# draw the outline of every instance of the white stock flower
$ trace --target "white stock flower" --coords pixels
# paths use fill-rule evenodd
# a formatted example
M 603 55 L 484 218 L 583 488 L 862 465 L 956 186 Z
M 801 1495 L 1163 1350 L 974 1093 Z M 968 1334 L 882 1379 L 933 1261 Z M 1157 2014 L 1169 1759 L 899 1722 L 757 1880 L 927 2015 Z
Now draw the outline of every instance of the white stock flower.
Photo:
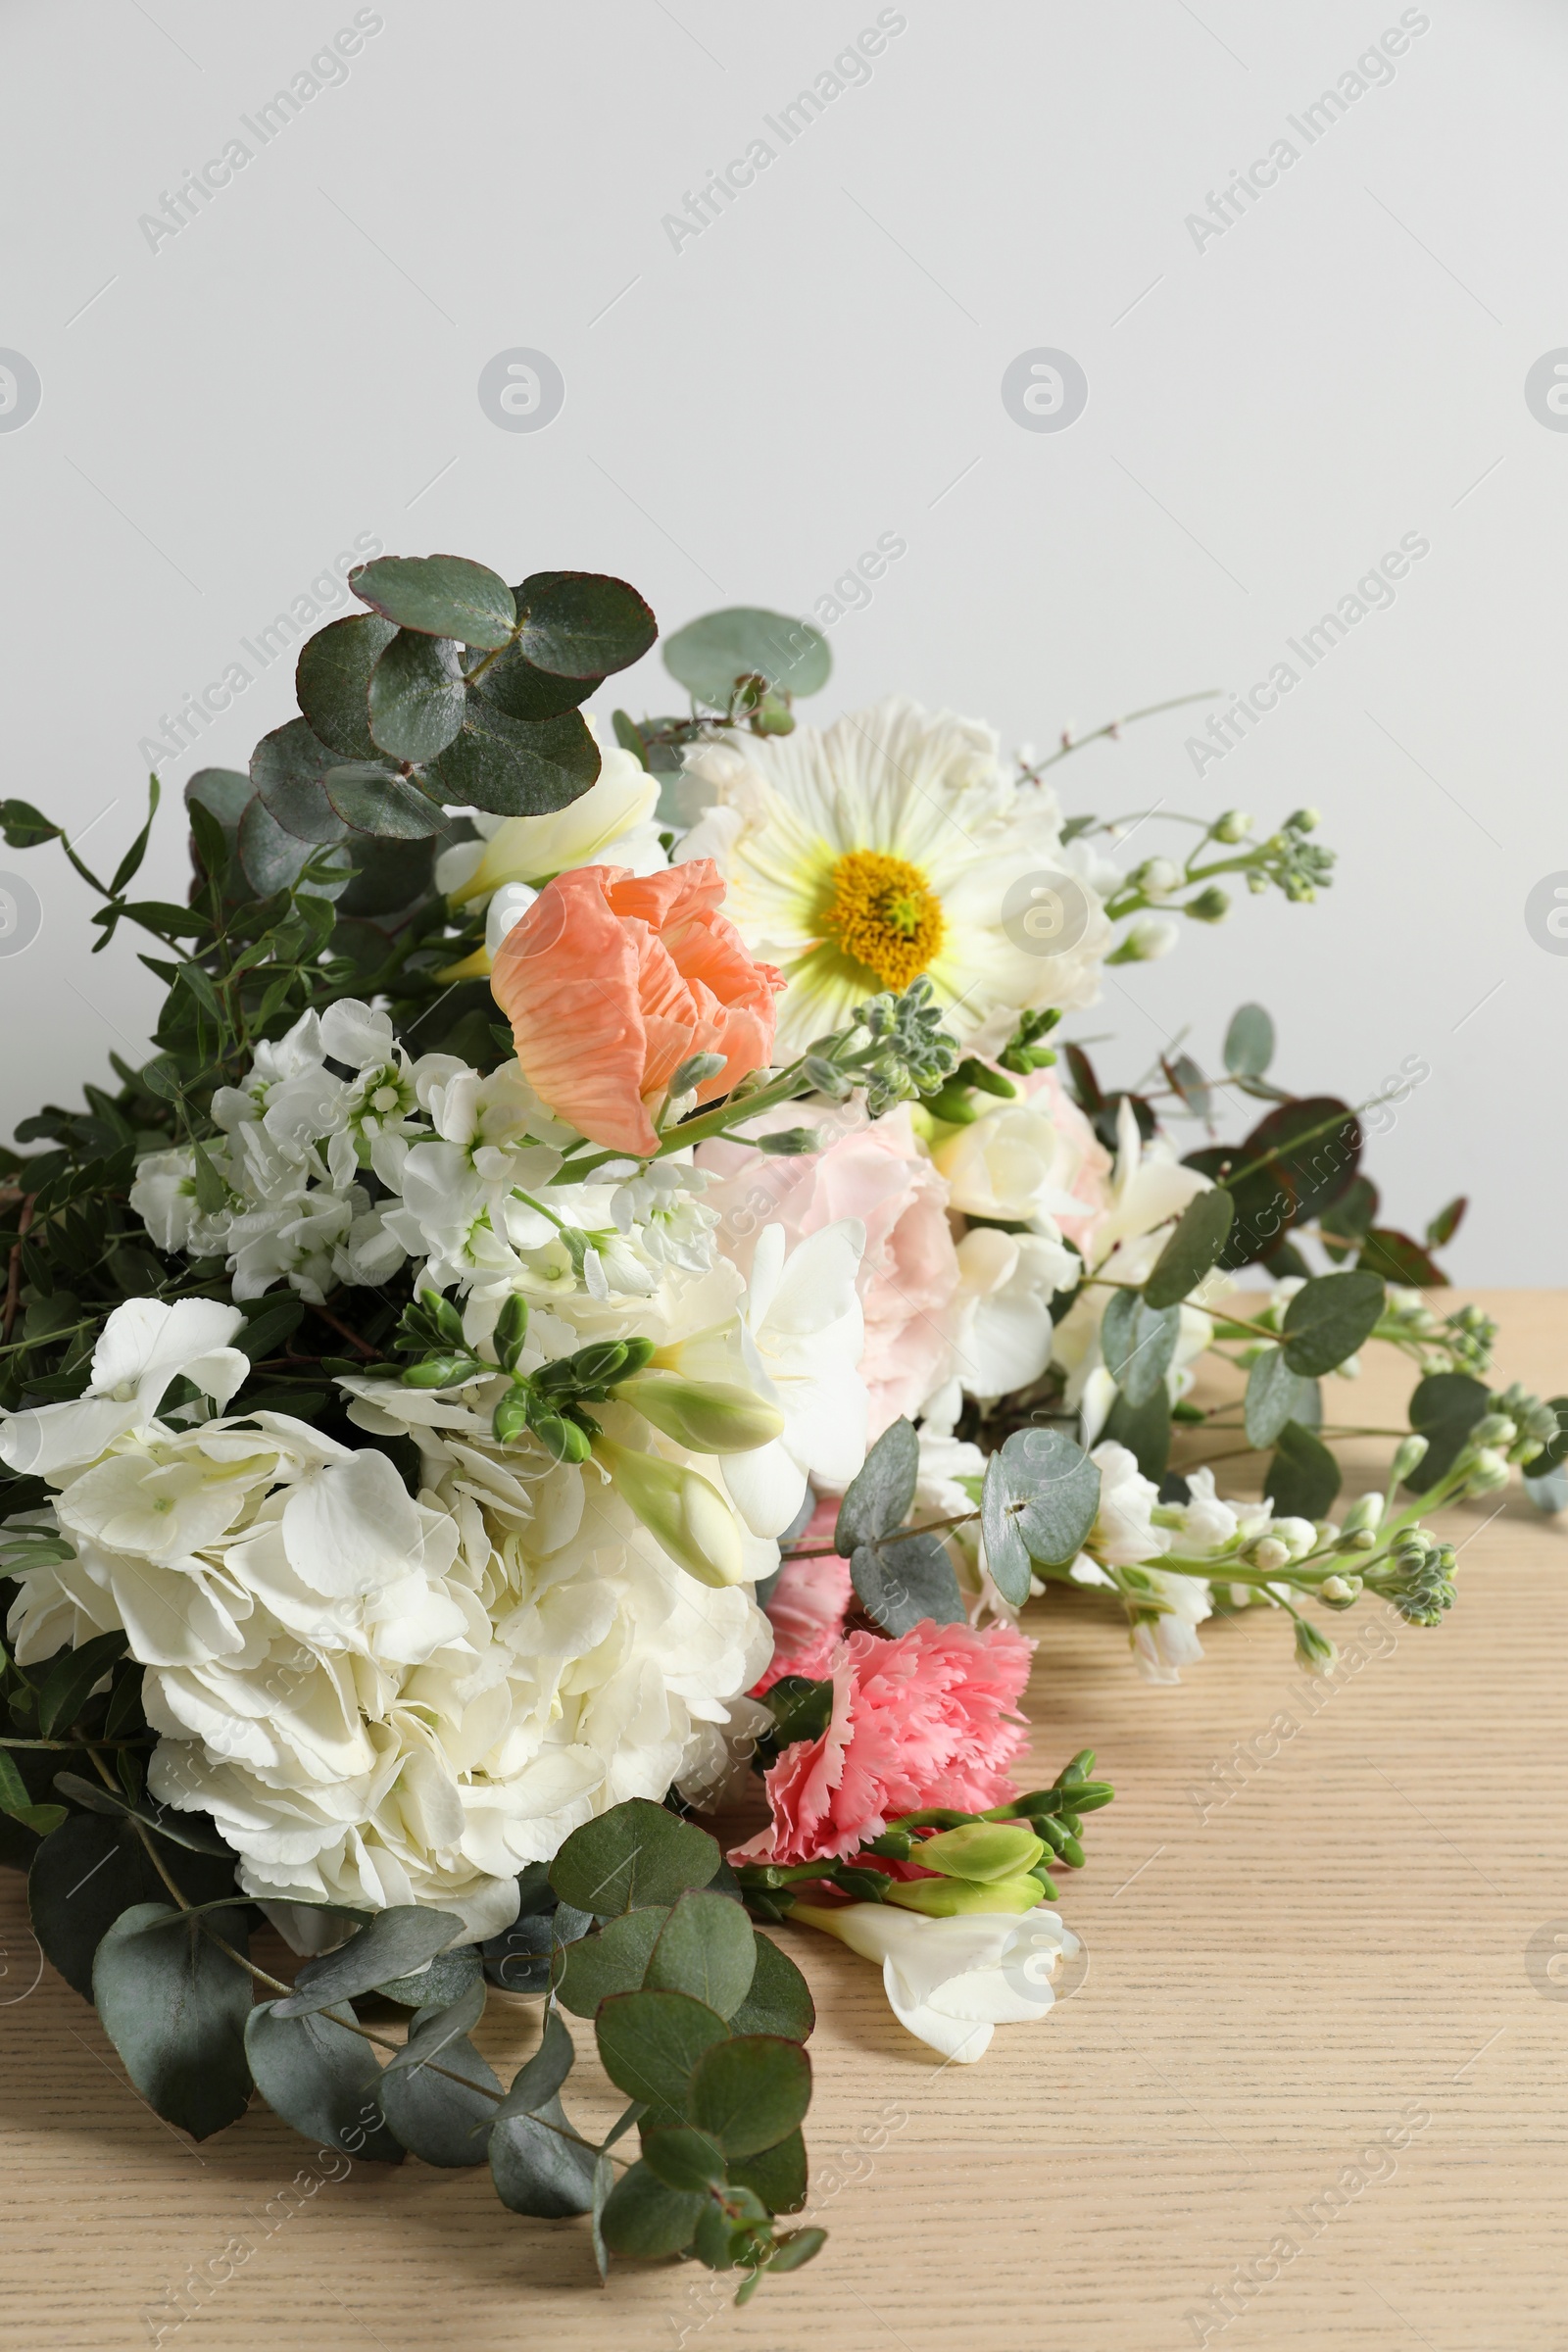
M 946 2058 L 964 2063 L 977 2061 L 991 2044 L 996 2025 L 1032 2022 L 1050 2011 L 1055 1998 L 1052 1980 L 1063 1958 L 1073 1959 L 1082 1947 L 1055 1912 L 1042 1906 L 1019 1915 L 974 1913 L 954 1917 L 927 1917 L 880 1903 L 856 1903 L 833 1907 L 797 1904 L 792 1915 L 831 1934 L 862 1957 L 882 1965 L 884 1989 L 900 2024 Z
M 127 1432 L 144 1430 L 154 1423 L 170 1386 L 183 1377 L 219 1406 L 226 1404 L 250 1370 L 248 1357 L 228 1344 L 245 1321 L 239 1310 L 216 1300 L 184 1299 L 170 1303 L 137 1298 L 112 1310 L 95 1348 L 88 1386 L 80 1397 L 4 1416 L 0 1424 L 0 1457 L 16 1472 L 50 1477 L 94 1461 Z
M 1178 1683 L 1182 1666 L 1200 1662 L 1203 1653 L 1195 1629 L 1213 1612 L 1208 1584 L 1203 1579 L 1155 1569 L 1146 1570 L 1144 1580 L 1152 1596 L 1165 1604 L 1158 1613 L 1140 1617 L 1133 1627 L 1131 1639 L 1135 1659 L 1146 1679 L 1160 1686 Z
M 686 756 L 687 772 L 712 793 L 715 804 L 676 848 L 676 861 L 712 856 L 729 882 L 725 910 L 754 952 L 784 969 L 789 985 L 779 1004 L 776 1054 L 781 1062 L 846 1021 L 857 1002 L 928 971 L 951 1028 L 979 1051 L 1001 1049 L 1024 1007 L 1084 1004 L 1094 998 L 1110 932 L 1096 895 L 1084 886 L 1086 924 L 1076 944 L 1058 956 L 1034 954 L 1003 916 L 1009 888 L 1061 865 L 1060 815 L 1054 794 L 1040 786 L 1020 787 L 999 759 L 996 736 L 980 724 L 893 697 L 821 730 L 802 725 L 786 736 L 699 748 Z

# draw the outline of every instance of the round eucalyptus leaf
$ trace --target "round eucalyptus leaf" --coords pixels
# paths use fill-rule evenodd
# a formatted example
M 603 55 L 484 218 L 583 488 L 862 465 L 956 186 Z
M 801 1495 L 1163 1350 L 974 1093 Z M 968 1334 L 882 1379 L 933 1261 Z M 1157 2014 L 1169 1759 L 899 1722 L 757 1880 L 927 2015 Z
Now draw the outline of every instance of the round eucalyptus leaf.
M 413 781 L 384 766 L 358 761 L 326 769 L 321 785 L 336 814 L 356 833 L 396 840 L 421 840 L 446 829 L 445 811 Z
M 731 608 L 700 617 L 670 636 L 663 645 L 664 664 L 697 701 L 721 710 L 729 705 L 738 677 L 760 674 L 772 688 L 797 696 L 812 695 L 826 685 L 832 667 L 827 639 L 808 622 L 762 609 Z
M 254 792 L 254 787 L 248 775 L 238 771 L 217 767 L 208 767 L 195 772 L 186 782 L 183 795 L 187 808 L 194 804 L 204 807 L 216 817 L 231 841 Z
M 655 2259 L 678 2253 L 689 2244 L 708 2200 L 704 2193 L 676 2190 L 662 2181 L 646 2162 L 639 2162 L 617 2180 L 605 2205 L 602 2221 L 603 2241 L 612 2252 L 627 2257 Z
M 1144 1300 L 1149 1309 L 1171 1309 L 1188 1297 L 1218 1260 L 1230 1234 L 1235 1205 L 1228 1192 L 1216 1185 L 1198 1194 L 1188 1203 L 1144 1287 Z M 1172 1349 L 1179 1325 L 1170 1326 Z
M 1262 1077 L 1272 1060 L 1275 1047 L 1274 1023 L 1265 1008 L 1253 1003 L 1243 1004 L 1232 1017 L 1223 1046 L 1223 1056 L 1226 1068 L 1234 1077 Z
M 302 647 L 296 668 L 296 692 L 302 712 L 318 739 L 341 760 L 374 760 L 377 750 L 368 720 L 368 693 L 370 675 L 378 658 L 398 633 L 395 624 L 376 613 L 353 614 L 328 624 Z
M 1291 1420 L 1279 1432 L 1277 1447 L 1264 1477 L 1264 1492 L 1278 1516 L 1298 1516 L 1313 1522 L 1324 1517 L 1331 1508 L 1342 1483 L 1342 1471 L 1334 1455 L 1311 1431 Z
M 1016 1512 L 1017 1531 L 1032 1559 L 1048 1566 L 1062 1566 L 1076 1557 L 1093 1527 L 1100 1503 L 1101 1476 L 1099 1468 L 1073 1440 L 1057 1430 L 1031 1428 L 1014 1432 L 995 1458 L 1003 1464 L 1008 1501 L 1020 1506 Z
M 1284 1320 L 1284 1358 L 1290 1370 L 1303 1377 L 1318 1377 L 1337 1368 L 1367 1340 L 1385 1308 L 1385 1284 L 1379 1275 L 1358 1268 L 1320 1276 L 1307 1282 L 1290 1300 Z
M 349 586 L 361 600 L 400 626 L 489 650 L 502 648 L 513 635 L 516 617 L 513 594 L 504 581 L 488 567 L 466 559 L 439 555 L 422 558 L 382 557 L 358 567 L 349 574 Z
M 354 873 L 339 903 L 340 914 L 346 917 L 370 917 L 396 912 L 409 906 L 430 887 L 435 840 L 428 836 L 412 840 L 360 837 L 345 846 Z M 385 939 L 379 939 L 380 956 L 385 956 Z
M 1101 1343 L 1107 1370 L 1129 1403 L 1144 1405 L 1162 1388 L 1180 1334 L 1180 1307 L 1174 1303 L 1154 1304 L 1130 1287 L 1113 1293 L 1105 1308 L 1102 1324 Z M 1213 1194 L 1199 1195 L 1200 1200 L 1213 1199 Z M 1227 1201 L 1225 1223 L 1228 1229 L 1229 1205 Z
M 246 2054 L 257 2085 L 271 2110 L 303 2136 L 370 2161 L 401 2163 L 405 2149 L 387 2127 L 379 2099 L 381 2074 L 373 2046 L 337 2020 L 324 2015 L 279 2016 L 275 2001 L 254 2005 L 245 2028 Z
M 775 2145 L 800 2126 L 811 2099 L 811 2063 L 800 2044 L 783 2036 L 750 2035 L 728 2038 L 706 2051 L 693 2068 L 687 2103 L 692 2123 L 719 2145 L 726 2157 L 745 2158 Z
M 251 757 L 250 778 L 265 805 L 284 831 L 307 843 L 329 845 L 340 841 L 349 828 L 327 799 L 320 780 L 334 763 L 334 755 L 315 737 L 305 718 L 290 721 L 263 738 Z
M 514 2115 L 493 2126 L 487 2142 L 493 2184 L 502 2203 L 512 2211 L 545 2219 L 559 2219 L 590 2211 L 594 2202 L 595 2151 L 564 2135 L 567 2122 L 558 2095 L 533 2113 Z
M 596 680 L 635 662 L 654 645 L 659 628 L 651 609 L 637 591 L 616 577 L 586 572 L 555 571 L 532 575 L 517 587 L 514 594 L 520 620 L 517 642 L 522 654 L 539 669 L 574 678 Z
M 487 2126 L 494 2124 L 497 2100 L 484 2094 L 501 2088 L 497 2077 L 465 2034 L 443 2043 L 435 2060 L 446 2072 L 437 2075 L 428 2063 L 414 2062 L 395 2071 L 390 2065 L 381 2075 L 378 2086 L 380 2105 L 387 2124 L 402 2145 L 427 2164 L 447 2169 L 472 2168 L 487 2162 Z M 465 2076 L 466 2083 L 450 2080 L 452 2074 Z
M 238 2119 L 248 2104 L 252 2079 L 245 2052 L 246 2022 L 253 2006 L 249 1972 L 203 1930 L 202 1918 L 243 1954 L 248 1946 L 244 1908 L 195 1917 L 167 1903 L 149 1902 L 133 1906 L 114 1922 L 99 1944 L 93 1966 L 93 1998 L 102 2022 L 135 2086 L 155 2112 L 200 2140 Z
M 580 707 L 603 681 L 600 676 L 563 676 L 538 667 L 526 659 L 515 641 L 488 667 L 469 691 L 483 697 L 512 718 L 535 723 Z
M 463 722 L 466 697 L 455 641 L 401 628 L 383 650 L 370 674 L 368 695 L 370 733 L 379 752 L 395 760 L 420 763 L 435 758 L 456 736 Z
M 479 695 L 469 695 L 463 728 L 432 766 L 432 777 L 448 803 L 501 815 L 549 813 L 579 798 L 599 776 L 602 756 L 581 714 L 574 710 L 536 724 L 514 720 Z
M 550 1865 L 551 1882 L 562 1900 L 586 1912 L 608 1917 L 648 1905 L 673 1904 L 688 1887 L 707 1886 L 719 1867 L 720 1851 L 716 1841 L 694 1824 L 683 1822 L 652 1800 L 633 1797 L 571 1832 Z

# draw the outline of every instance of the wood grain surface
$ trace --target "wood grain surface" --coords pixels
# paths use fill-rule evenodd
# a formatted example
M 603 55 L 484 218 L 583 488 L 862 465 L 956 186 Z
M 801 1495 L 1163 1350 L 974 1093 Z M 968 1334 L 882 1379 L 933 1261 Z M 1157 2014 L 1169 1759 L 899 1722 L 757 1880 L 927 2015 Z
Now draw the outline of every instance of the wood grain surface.
M 1039 1645 L 1029 1703 L 1040 1778 L 1091 1743 L 1119 1798 L 1090 1823 L 1089 1868 L 1064 1886 L 1062 1913 L 1087 1940 L 1088 1976 L 1043 2024 L 1002 2030 L 979 2065 L 944 2065 L 895 2024 L 873 1970 L 819 1935 L 783 1930 L 818 1999 L 811 2216 L 831 2231 L 817 2264 L 734 2312 L 722 2284 L 692 2265 L 617 2265 L 608 2293 L 597 2287 L 584 2224 L 535 2224 L 501 2209 L 484 2173 L 354 2165 L 318 2154 L 262 2109 L 198 2149 L 142 2105 L 91 2010 L 39 1962 L 19 1880 L 0 1876 L 1 2328 L 8 2347 L 108 2352 L 162 2343 L 186 2352 L 448 2352 L 523 2346 L 760 2352 L 1155 2352 L 1188 2344 L 1452 2352 L 1568 2352 L 1568 1520 L 1542 1521 L 1515 1489 L 1448 1517 L 1462 1550 L 1460 1602 L 1439 1630 L 1406 1629 L 1378 1608 L 1340 1620 L 1343 1666 L 1314 1685 L 1293 1665 L 1288 1626 L 1272 1611 L 1204 1629 L 1206 1657 L 1173 1690 L 1144 1684 L 1114 1624 L 1075 1593 L 1029 1611 Z M 1503 1323 L 1498 1371 L 1551 1395 L 1568 1388 L 1568 1296 L 1476 1294 Z M 1338 1417 L 1393 1422 L 1411 1382 L 1408 1366 L 1374 1348 L 1355 1391 L 1330 1386 Z M 503 2074 L 537 2038 L 537 2003 L 494 2002 L 480 2037 Z M 1347 1482 L 1357 1493 L 1388 1449 L 1365 1446 Z M 1244 2270 L 1229 2311 L 1210 2297 Z

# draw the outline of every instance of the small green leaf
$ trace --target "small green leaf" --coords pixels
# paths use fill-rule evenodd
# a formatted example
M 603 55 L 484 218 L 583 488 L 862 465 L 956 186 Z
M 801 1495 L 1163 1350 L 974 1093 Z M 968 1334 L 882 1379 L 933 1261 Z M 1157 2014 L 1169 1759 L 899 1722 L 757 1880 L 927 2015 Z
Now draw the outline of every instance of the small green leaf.
M 1136 1457 L 1142 1475 L 1157 1483 L 1163 1476 L 1168 1463 L 1171 1438 L 1171 1404 L 1163 1388 L 1141 1406 L 1133 1406 L 1126 1397 L 1118 1395 L 1104 1425 L 1102 1436 L 1106 1440 L 1126 1446 Z
M 245 2053 L 245 2031 L 253 2000 L 250 1974 L 190 1917 L 166 1903 L 142 1903 L 117 1918 L 98 1946 L 93 1969 L 93 1997 L 101 2020 L 137 2089 L 159 2115 L 201 2139 L 238 2119 L 248 2102 L 252 2080 Z M 248 1946 L 243 1909 L 212 1915 L 212 1925 L 243 1954 Z
M 1008 1501 L 1022 1506 L 1015 1514 L 1018 1533 L 1032 1559 L 1046 1566 L 1062 1566 L 1076 1557 L 1094 1524 L 1100 1504 L 1101 1473 L 1082 1448 L 1061 1431 L 1030 1428 L 1015 1432 L 1001 1448 Z
M 785 2037 L 749 2035 L 718 2042 L 698 2059 L 692 2071 L 687 2105 L 693 2124 L 715 2141 L 727 2157 L 744 2158 L 772 2147 L 799 2127 L 810 2102 L 811 2065 L 800 2043 Z
M 370 732 L 368 714 L 369 677 L 379 657 L 398 633 L 395 624 L 376 613 L 354 614 L 330 623 L 304 644 L 296 667 L 296 691 L 301 710 L 316 738 L 342 760 L 374 760 L 378 747 Z
M 670 2126 L 660 2129 L 645 2129 L 640 2135 L 644 2162 L 666 2186 L 688 2193 L 706 2194 L 710 2189 L 726 2186 L 725 2156 L 710 2136 L 689 2126 Z
M 517 642 L 523 655 L 540 670 L 577 678 L 598 680 L 640 660 L 658 638 L 658 623 L 643 598 L 626 583 L 609 575 L 561 571 L 533 574 L 514 592 L 520 620 Z
M 706 2049 L 728 2037 L 727 2024 L 717 2013 L 683 1992 L 641 1990 L 608 1997 L 597 2014 L 596 2031 L 601 2060 L 612 2081 L 630 2097 L 646 2102 L 653 2124 L 683 2121 L 692 2069 Z
M 513 719 L 479 694 L 468 695 L 462 731 L 432 764 L 430 774 L 448 803 L 501 815 L 537 814 L 555 811 L 579 798 L 599 776 L 601 760 L 598 747 L 579 711 L 572 710 L 535 724 Z
M 416 782 L 386 767 L 368 762 L 343 764 L 326 770 L 321 785 L 335 812 L 358 834 L 402 841 L 420 840 L 449 829 L 452 821 L 438 803 L 432 801 Z
M 603 681 L 597 677 L 564 677 L 533 665 L 514 641 L 468 689 L 516 721 L 535 723 L 579 708 Z
M 815 2028 L 815 2011 L 808 1984 L 795 1962 L 766 1935 L 755 1931 L 755 1972 L 748 1994 L 729 2020 L 731 2034 L 782 2035 L 804 2043 Z
M 625 2257 L 656 2259 L 680 2252 L 689 2244 L 708 2200 L 704 2193 L 675 2190 L 662 2182 L 646 2162 L 639 2162 L 623 2175 L 607 2199 L 602 2220 L 604 2242 L 612 2252 Z
M 825 686 L 831 671 L 831 656 L 826 639 L 810 623 L 762 609 L 731 608 L 699 617 L 666 639 L 663 646 L 664 664 L 697 701 L 720 710 L 728 707 L 738 677 L 760 674 L 773 687 L 794 696 L 809 696 Z
M 292 887 L 313 855 L 313 844 L 283 829 L 259 794 L 253 794 L 242 815 L 237 836 L 240 860 L 247 883 L 261 900 Z
M 1234 1216 L 1234 1203 L 1227 1190 L 1216 1186 L 1196 1195 L 1186 1207 L 1144 1287 L 1144 1299 L 1151 1309 L 1170 1309 L 1186 1298 L 1215 1264 L 1226 1246 Z
M 1429 1375 L 1418 1384 L 1409 1398 L 1408 1413 L 1411 1430 L 1428 1438 L 1428 1452 L 1403 1483 L 1413 1493 L 1424 1493 L 1446 1475 L 1464 1445 L 1474 1424 L 1490 1409 L 1491 1397 L 1486 1385 L 1466 1374 L 1449 1372 Z
M 252 2007 L 245 2029 L 245 2049 L 258 2089 L 275 2114 L 306 2137 L 369 2161 L 399 2164 L 405 2149 L 386 2125 L 379 2098 L 381 2076 L 372 2046 L 343 2024 L 325 2015 L 278 2016 L 276 2002 L 266 2001 Z
M 1245 1401 L 1246 1434 L 1250 1445 L 1259 1450 L 1273 1446 L 1287 1422 L 1294 1420 L 1305 1426 L 1311 1417 L 1307 1408 L 1310 1384 L 1290 1370 L 1282 1348 L 1270 1347 L 1254 1360 L 1250 1369 Z
M 501 2202 L 513 2211 L 547 2219 L 558 2219 L 593 2210 L 596 2151 L 565 2135 L 566 2120 L 558 2096 L 533 2113 L 513 2115 L 493 2127 L 487 2143 L 492 2179 Z
M 963 1623 L 967 1615 L 951 1557 L 937 1534 L 916 1533 L 858 1545 L 852 1557 L 852 1576 L 855 1592 L 869 1615 L 890 1635 L 900 1635 L 926 1618 L 940 1624 Z
M 1323 1518 L 1331 1507 L 1342 1484 L 1342 1474 L 1336 1458 L 1313 1433 L 1295 1421 L 1288 1421 L 1279 1434 L 1278 1445 L 1264 1479 L 1264 1490 L 1278 1516 L 1298 1516 L 1311 1521 Z
M 856 1549 L 899 1529 L 906 1517 L 914 1499 L 920 1452 L 912 1424 L 903 1417 L 893 1422 L 872 1446 L 842 1498 L 835 1530 L 835 1545 L 841 1556 L 852 1557 Z
M 1131 1405 L 1145 1405 L 1164 1385 L 1180 1333 L 1180 1307 L 1174 1303 L 1151 1307 L 1135 1289 L 1114 1291 L 1105 1308 L 1102 1324 L 1101 1343 L 1106 1368 Z
M 466 699 L 457 644 L 452 640 L 402 628 L 382 651 L 370 675 L 368 696 L 370 733 L 379 752 L 395 760 L 416 762 L 432 760 L 453 741 L 463 722 Z
M 507 645 L 514 630 L 516 613 L 512 592 L 497 574 L 475 562 L 440 554 L 429 558 L 381 557 L 352 570 L 347 584 L 360 599 L 402 627 L 455 640 L 471 647 L 495 650 Z
M 808 2181 L 807 2151 L 802 2132 L 797 2129 L 771 2147 L 745 2159 L 731 2160 L 728 2177 L 734 2185 L 750 2189 L 773 2215 L 799 2212 L 806 2203 Z
M 1275 1049 L 1275 1032 L 1271 1017 L 1263 1007 L 1252 1003 L 1243 1004 L 1232 1017 L 1222 1049 L 1226 1068 L 1234 1077 L 1262 1077 L 1272 1061 Z
M 551 1882 L 562 1900 L 583 1911 L 609 1916 L 650 1904 L 673 1904 L 688 1887 L 707 1886 L 719 1866 L 720 1851 L 715 1839 L 648 1799 L 633 1798 L 618 1805 L 573 1832 L 564 1841 L 550 1866 Z
M 336 756 L 316 739 L 304 718 L 293 720 L 263 738 L 251 757 L 250 778 L 267 808 L 285 832 L 304 842 L 330 845 L 342 840 L 348 828 L 327 800 L 320 781 L 328 768 L 336 763 Z
M 286 2019 L 320 2010 L 375 1988 L 381 1982 L 402 1976 L 430 1960 L 464 1932 L 464 1921 L 453 1913 L 412 1905 L 392 1907 L 377 1914 L 347 1942 L 323 1956 L 306 1961 L 296 1976 L 294 1990 L 271 2005 L 277 2018 Z
M 600 1931 L 565 1945 L 561 1952 L 556 1989 L 559 2000 L 575 2015 L 592 2018 L 602 2000 L 612 1993 L 639 1989 L 644 1981 L 649 1959 L 669 1912 L 667 1905 L 648 1905 L 608 1921 Z
M 1001 1593 L 1014 1607 L 1021 1607 L 1029 1596 L 1033 1578 L 1030 1556 L 1018 1528 L 1014 1494 L 1000 1449 L 988 1458 L 981 1495 L 981 1521 L 987 1567 Z
M 1290 1299 L 1283 1324 L 1285 1361 L 1290 1370 L 1303 1377 L 1317 1377 L 1334 1369 L 1354 1352 L 1370 1335 L 1385 1307 L 1385 1286 L 1380 1276 L 1360 1268 L 1319 1276 L 1308 1283 Z
M 494 2118 L 498 2121 L 542 2110 L 559 2094 L 575 2061 L 575 2045 L 556 2007 L 547 2009 L 541 2044 L 532 2057 L 519 2069 Z
M 1449 1201 L 1428 1224 L 1425 1234 L 1425 1240 L 1429 1248 L 1444 1248 L 1456 1233 L 1469 1206 L 1468 1197 L 1459 1196 Z
M 119 1630 L 92 1638 L 78 1647 L 62 1653 L 46 1667 L 38 1684 L 38 1721 L 40 1736 L 49 1738 L 74 1721 L 92 1689 L 126 1652 L 127 1636 Z
M 649 1957 L 643 1982 L 650 1989 L 670 1989 L 688 1993 L 727 2020 L 739 2009 L 750 1988 L 756 1966 L 756 1939 L 750 1919 L 741 1904 L 727 1896 L 692 1888 L 683 1894 L 670 1912 Z
M 803 2267 L 818 2254 L 826 2239 L 827 2231 L 819 2227 L 809 2227 L 787 2234 L 776 2241 L 773 2253 L 766 2267 L 771 2272 L 787 2273 Z
M 484 2127 L 493 2126 L 498 2110 L 496 2099 L 485 2094 L 501 2087 L 492 2070 L 464 2033 L 445 2040 L 437 2034 L 426 2054 L 448 2072 L 436 2074 L 429 2063 L 417 2057 L 403 2065 L 393 2059 L 379 2077 L 378 2093 L 386 2123 L 403 2146 L 431 2166 L 452 2169 L 478 2166 L 488 2158 Z M 452 2074 L 461 2074 L 473 2088 L 449 2079 Z

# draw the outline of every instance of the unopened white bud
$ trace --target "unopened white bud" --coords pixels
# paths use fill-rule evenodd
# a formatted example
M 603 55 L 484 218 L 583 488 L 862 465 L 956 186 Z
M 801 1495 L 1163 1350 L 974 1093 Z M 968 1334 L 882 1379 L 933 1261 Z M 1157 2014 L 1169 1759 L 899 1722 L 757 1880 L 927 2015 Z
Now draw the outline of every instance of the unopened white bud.
M 1347 1534 L 1362 1530 L 1376 1529 L 1381 1523 L 1384 1505 L 1381 1493 L 1365 1493 L 1355 1500 L 1347 1514 L 1344 1525 Z
M 1123 943 L 1129 960 L 1157 960 L 1170 953 L 1177 945 L 1180 937 L 1178 926 L 1167 918 L 1144 915 L 1132 924 Z
M 1130 877 L 1131 882 L 1148 898 L 1157 901 L 1169 897 L 1181 884 L 1180 871 L 1171 860 L 1160 857 L 1153 857 L 1140 863 Z
M 1490 1447 L 1483 1447 L 1477 1454 L 1470 1471 L 1468 1484 L 1473 1494 L 1494 1491 L 1508 1483 L 1509 1467 L 1504 1455 Z
M 1250 814 L 1236 808 L 1223 813 L 1216 821 L 1212 829 L 1213 837 L 1224 844 L 1235 844 L 1245 838 L 1252 829 L 1253 819 Z
M 1292 1554 L 1287 1544 L 1270 1536 L 1256 1544 L 1251 1555 L 1255 1565 L 1266 1574 L 1270 1574 L 1290 1564 Z

